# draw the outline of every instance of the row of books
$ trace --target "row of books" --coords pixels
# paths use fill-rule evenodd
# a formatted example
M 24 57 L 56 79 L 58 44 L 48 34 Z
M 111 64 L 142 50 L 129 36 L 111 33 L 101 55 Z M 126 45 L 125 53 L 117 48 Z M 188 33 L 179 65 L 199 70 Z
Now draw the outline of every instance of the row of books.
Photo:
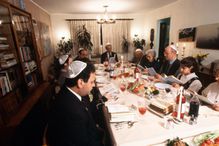
M 26 81 L 27 85 L 29 88 L 33 87 L 38 84 L 37 79 L 37 77 L 35 73 L 33 74 L 29 74 L 25 76 Z
M 13 53 L 4 52 L 0 53 L 0 62 L 1 68 L 8 68 L 12 66 L 17 64 L 17 61 L 15 57 L 14 53 Z
M 22 31 L 31 30 L 28 18 L 24 16 L 14 15 L 13 14 L 13 19 L 14 25 L 17 31 Z
M 5 50 L 9 48 L 9 44 L 7 42 L 7 38 L 5 37 L 0 36 L 0 50 Z
M 27 46 L 23 47 L 18 48 L 20 49 L 21 58 L 22 62 L 31 60 L 32 58 L 31 51 L 29 47 Z
M 24 62 L 24 66 L 25 74 L 26 75 L 32 72 L 37 69 L 37 66 L 35 61 L 33 59 L 32 61 L 26 62 Z
M 11 91 L 15 88 L 17 84 L 16 79 L 16 70 L 14 69 L 10 69 L 6 71 L 1 71 L 0 74 L 0 96 L 1 94 L 0 98 L 1 97 L 5 95 Z

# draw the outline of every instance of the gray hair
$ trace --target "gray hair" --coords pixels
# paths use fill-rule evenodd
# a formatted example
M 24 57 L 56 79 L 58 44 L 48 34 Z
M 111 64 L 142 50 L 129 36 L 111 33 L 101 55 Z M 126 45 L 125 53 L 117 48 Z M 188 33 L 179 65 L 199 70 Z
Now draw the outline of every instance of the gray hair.
M 156 51 L 153 49 L 148 49 L 145 53 L 146 55 L 150 53 L 153 54 L 154 57 L 156 57 Z

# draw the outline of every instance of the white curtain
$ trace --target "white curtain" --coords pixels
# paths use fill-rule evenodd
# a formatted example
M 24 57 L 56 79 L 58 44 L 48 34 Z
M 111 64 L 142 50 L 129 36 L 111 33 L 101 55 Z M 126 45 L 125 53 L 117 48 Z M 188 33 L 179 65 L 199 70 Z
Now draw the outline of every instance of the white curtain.
M 93 47 L 92 54 L 101 54 L 105 51 L 105 47 L 104 47 L 107 42 L 111 43 L 113 47 L 113 51 L 120 53 L 122 52 L 122 44 L 121 46 L 123 36 L 129 40 L 130 40 L 130 20 L 117 20 L 116 23 L 112 24 L 102 24 L 102 33 L 103 46 L 101 46 L 101 41 L 100 43 L 101 37 L 101 32 L 100 27 L 101 25 L 99 24 L 94 20 L 88 20 L 84 19 L 86 20 L 73 20 L 69 21 L 71 38 L 73 40 L 74 44 L 74 54 L 77 54 L 78 47 L 76 43 L 76 37 L 75 35 L 79 28 L 85 25 L 86 28 L 91 35 L 91 40 L 94 46 Z
M 103 24 L 102 28 L 103 40 L 103 46 L 105 46 L 105 44 L 109 42 L 110 43 L 112 44 L 113 51 L 118 53 L 122 53 L 122 38 L 123 36 L 129 40 L 130 40 L 130 20 L 117 20 L 115 24 Z M 102 50 L 105 51 L 105 50 L 106 49 Z
M 84 24 L 87 30 L 91 35 L 91 41 L 93 44 L 92 54 L 99 54 L 100 47 L 99 43 L 100 45 L 100 35 L 99 30 L 100 30 L 99 26 L 100 27 L 96 22 L 97 21 L 87 20 L 79 20 L 81 21 L 76 20 L 72 20 L 71 22 L 70 20 L 70 29 L 71 39 L 73 40 L 74 44 L 73 48 L 75 52 L 73 53 L 76 54 L 77 54 L 78 46 L 76 42 L 77 42 L 76 33 L 79 29 L 80 27 L 81 29 Z

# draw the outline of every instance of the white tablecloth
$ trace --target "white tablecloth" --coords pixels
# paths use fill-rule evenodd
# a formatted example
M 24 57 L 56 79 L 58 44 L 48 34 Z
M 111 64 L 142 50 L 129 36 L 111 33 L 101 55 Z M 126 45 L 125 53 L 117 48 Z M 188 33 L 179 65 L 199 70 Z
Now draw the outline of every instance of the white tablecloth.
M 119 130 L 115 123 L 111 123 L 110 126 L 112 130 L 113 135 L 116 142 L 116 145 L 121 146 L 135 146 L 158 145 L 164 145 L 167 139 L 172 139 L 177 137 L 190 139 L 194 136 L 205 132 L 219 130 L 219 112 L 214 111 L 208 107 L 201 105 L 197 124 L 191 125 L 185 122 L 181 122 L 180 124 L 174 124 L 174 128 L 168 129 L 164 128 L 164 119 L 159 117 L 148 111 L 145 114 L 145 115 L 130 128 L 128 127 L 127 123 L 122 124 Z M 115 98 L 110 99 L 105 105 L 113 104 L 117 103 L 129 106 L 132 105 L 137 105 L 138 100 L 147 100 L 143 97 L 140 97 L 126 91 L 123 93 L 117 94 Z M 111 85 L 118 88 L 119 79 L 115 80 L 111 79 L 110 84 L 106 85 L 109 89 Z

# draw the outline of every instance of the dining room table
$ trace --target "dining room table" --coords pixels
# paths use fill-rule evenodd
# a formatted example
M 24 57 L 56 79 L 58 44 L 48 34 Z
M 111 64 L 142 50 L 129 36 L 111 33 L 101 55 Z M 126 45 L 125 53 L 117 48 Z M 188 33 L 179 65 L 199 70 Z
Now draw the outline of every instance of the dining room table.
M 189 97 L 187 100 L 186 107 L 186 111 L 183 119 L 181 120 L 177 119 L 172 116 L 172 112 L 164 114 L 160 113 L 155 110 L 150 108 L 150 104 L 155 100 L 162 100 L 170 104 L 175 105 L 175 99 L 178 93 L 177 92 L 178 90 L 171 86 L 164 83 L 157 83 L 151 80 L 151 77 L 147 75 L 143 75 L 138 79 L 133 79 L 133 66 L 126 69 L 119 67 L 113 71 L 117 78 L 111 78 L 109 73 L 104 66 L 100 64 L 96 64 L 96 80 L 99 87 L 101 93 L 109 99 L 105 104 L 106 109 L 104 113 L 108 121 L 108 127 L 110 132 L 109 137 L 110 135 L 112 141 L 112 145 L 119 146 L 159 146 L 166 145 L 169 140 L 177 138 L 177 137 L 185 141 L 188 145 L 195 146 L 201 145 L 200 143 L 194 142 L 194 138 L 204 133 L 211 132 L 218 132 L 219 128 L 219 112 L 214 111 L 207 105 L 199 105 L 199 113 L 195 123 L 190 124 L 190 116 L 188 116 L 189 104 Z M 143 90 L 138 93 L 133 92 L 128 86 L 133 82 L 143 84 Z M 146 112 L 143 114 L 141 114 L 138 109 L 138 102 L 144 102 L 146 107 Z M 158 94 L 155 95 L 147 92 L 151 88 L 158 90 Z M 122 91 L 120 88 L 121 82 L 126 83 L 126 90 Z M 125 74 L 125 76 L 122 75 L 125 73 L 129 73 L 129 75 Z M 168 91 L 166 90 L 168 87 Z

